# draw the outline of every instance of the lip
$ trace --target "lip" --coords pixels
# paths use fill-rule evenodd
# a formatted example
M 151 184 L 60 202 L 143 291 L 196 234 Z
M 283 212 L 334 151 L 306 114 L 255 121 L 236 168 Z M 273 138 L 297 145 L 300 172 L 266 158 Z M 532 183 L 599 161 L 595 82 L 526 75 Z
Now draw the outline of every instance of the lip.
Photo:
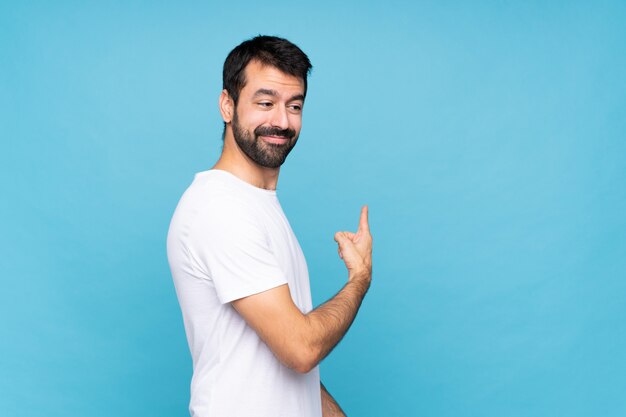
M 287 143 L 288 143 L 289 139 L 285 137 L 273 136 L 260 136 L 263 140 L 269 143 L 279 145 L 283 145 Z

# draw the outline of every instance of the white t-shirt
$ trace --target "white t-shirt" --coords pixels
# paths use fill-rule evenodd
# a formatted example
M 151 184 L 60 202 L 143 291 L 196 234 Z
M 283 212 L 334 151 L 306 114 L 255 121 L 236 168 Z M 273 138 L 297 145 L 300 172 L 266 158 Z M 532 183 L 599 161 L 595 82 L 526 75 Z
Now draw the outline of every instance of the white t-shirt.
M 254 187 L 226 171 L 210 170 L 198 174 L 179 202 L 170 225 L 167 243 L 168 258 L 183 316 L 185 329 L 193 361 L 190 408 L 192 417 L 321 417 L 321 404 L 319 371 L 317 367 L 307 374 L 300 374 L 283 365 L 231 305 L 231 301 L 261 292 L 287 283 L 294 303 L 305 314 L 312 309 L 308 272 L 304 255 L 279 203 L 275 192 Z

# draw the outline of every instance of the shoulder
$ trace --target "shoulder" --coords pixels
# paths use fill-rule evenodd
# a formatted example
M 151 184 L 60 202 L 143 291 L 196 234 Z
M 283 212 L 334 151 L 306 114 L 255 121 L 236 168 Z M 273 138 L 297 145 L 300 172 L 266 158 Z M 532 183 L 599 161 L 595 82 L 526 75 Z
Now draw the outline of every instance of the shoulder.
M 222 173 L 215 173 L 211 171 L 198 174 L 186 193 L 187 211 L 190 216 L 191 232 L 204 234 L 208 231 L 237 233 L 239 231 L 245 232 L 251 228 L 263 228 L 263 221 L 255 210 L 258 202 L 255 197 Z
M 188 209 L 194 210 L 200 213 L 216 213 L 223 214 L 235 211 L 242 212 L 246 211 L 245 208 L 249 206 L 248 196 L 237 187 L 225 176 L 219 172 L 210 171 L 206 171 L 197 174 L 181 200 Z

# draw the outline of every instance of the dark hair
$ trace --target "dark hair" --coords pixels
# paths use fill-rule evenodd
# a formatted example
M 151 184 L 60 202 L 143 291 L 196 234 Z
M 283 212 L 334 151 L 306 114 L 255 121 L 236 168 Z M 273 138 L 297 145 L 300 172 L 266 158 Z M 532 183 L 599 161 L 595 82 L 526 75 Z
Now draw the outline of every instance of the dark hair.
M 298 46 L 285 39 L 273 36 L 265 36 L 259 35 L 242 43 L 233 49 L 226 58 L 223 69 L 223 87 L 237 105 L 239 94 L 246 82 L 245 75 L 245 67 L 254 59 L 262 64 L 274 67 L 286 74 L 302 79 L 304 83 L 304 93 L 306 97 L 307 85 L 307 77 L 312 67 L 308 57 Z

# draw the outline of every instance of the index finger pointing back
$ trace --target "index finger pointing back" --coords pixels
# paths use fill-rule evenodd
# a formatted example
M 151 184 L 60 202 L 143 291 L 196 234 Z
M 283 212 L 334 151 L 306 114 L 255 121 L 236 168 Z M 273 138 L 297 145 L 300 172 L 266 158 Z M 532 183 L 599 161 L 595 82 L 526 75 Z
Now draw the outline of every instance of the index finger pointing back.
M 362 207 L 359 224 L 359 230 L 369 232 L 368 215 L 368 206 L 366 205 Z

